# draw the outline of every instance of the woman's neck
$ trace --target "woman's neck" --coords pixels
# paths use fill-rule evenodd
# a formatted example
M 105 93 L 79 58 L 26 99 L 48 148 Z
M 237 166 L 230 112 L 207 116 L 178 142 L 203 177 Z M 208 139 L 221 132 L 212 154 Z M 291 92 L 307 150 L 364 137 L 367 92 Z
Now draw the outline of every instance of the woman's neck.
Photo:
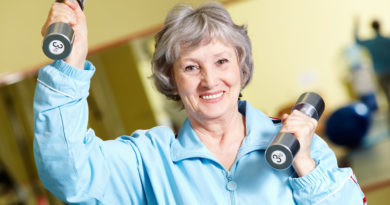
M 202 119 L 200 120 L 189 117 L 192 127 L 202 143 L 210 150 L 218 161 L 229 171 L 234 162 L 236 158 L 239 149 L 244 138 L 246 134 L 245 121 L 245 117 L 237 111 L 231 114 L 218 119 Z

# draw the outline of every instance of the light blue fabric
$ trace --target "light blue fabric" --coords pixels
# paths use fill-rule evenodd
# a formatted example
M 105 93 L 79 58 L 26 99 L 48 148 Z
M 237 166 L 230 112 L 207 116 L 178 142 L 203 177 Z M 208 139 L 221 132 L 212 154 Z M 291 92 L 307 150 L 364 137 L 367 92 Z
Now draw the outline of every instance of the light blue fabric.
M 35 131 L 34 152 L 40 178 L 47 189 L 62 200 L 70 204 L 217 204 L 225 205 L 230 204 L 264 204 L 268 205 L 311 204 L 354 205 L 363 204 L 364 195 L 358 185 L 354 181 L 351 169 L 339 169 L 334 154 L 320 137 L 314 136 L 312 148 L 312 156 L 317 162 L 316 170 L 299 179 L 292 168 L 281 171 L 274 170 L 266 163 L 264 155 L 265 149 L 279 130 L 281 125 L 276 125 L 264 114 L 245 101 L 239 101 L 238 109 L 246 118 L 247 135 L 242 144 L 235 162 L 230 171 L 226 170 L 200 141 L 193 130 L 189 121 L 184 121 L 177 138 L 169 127 L 157 127 L 147 130 L 138 130 L 129 136 L 121 136 L 115 140 L 103 141 L 95 135 L 93 130 L 87 129 L 88 113 L 87 101 L 90 79 L 95 71 L 93 65 L 87 61 L 84 71 L 74 68 L 62 61 L 56 61 L 40 70 L 35 94 L 34 109 Z

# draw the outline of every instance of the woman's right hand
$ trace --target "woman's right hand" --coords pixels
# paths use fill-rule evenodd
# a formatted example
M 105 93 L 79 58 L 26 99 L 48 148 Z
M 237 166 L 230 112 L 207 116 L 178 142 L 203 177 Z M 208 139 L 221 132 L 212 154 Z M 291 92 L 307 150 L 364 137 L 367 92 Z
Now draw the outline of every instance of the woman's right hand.
M 55 2 L 52 6 L 47 19 L 41 30 L 42 36 L 44 36 L 47 29 L 52 23 L 61 22 L 66 23 L 70 25 L 74 31 L 74 38 L 72 50 L 69 56 L 64 60 L 69 64 L 79 69 L 84 69 L 84 65 L 88 52 L 88 32 L 87 27 L 86 18 L 77 1 L 73 0 L 65 0 L 64 3 Z

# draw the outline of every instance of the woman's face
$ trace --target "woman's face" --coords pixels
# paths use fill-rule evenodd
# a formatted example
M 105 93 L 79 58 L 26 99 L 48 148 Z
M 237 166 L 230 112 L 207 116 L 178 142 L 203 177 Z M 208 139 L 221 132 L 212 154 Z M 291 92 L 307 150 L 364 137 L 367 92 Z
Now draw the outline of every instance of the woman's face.
M 237 112 L 237 102 L 241 86 L 240 68 L 235 50 L 232 46 L 218 39 L 215 39 L 209 42 L 202 43 L 196 48 L 182 51 L 179 57 L 175 62 L 173 66 L 173 72 L 178 94 L 190 119 L 194 118 L 198 120 L 216 119 L 227 116 L 233 112 Z

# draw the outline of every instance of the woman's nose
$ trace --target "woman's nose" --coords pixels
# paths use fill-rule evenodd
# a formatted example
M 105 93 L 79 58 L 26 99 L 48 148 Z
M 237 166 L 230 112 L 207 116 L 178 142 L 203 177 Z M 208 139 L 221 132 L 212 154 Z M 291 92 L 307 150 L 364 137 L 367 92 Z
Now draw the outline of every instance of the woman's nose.
M 202 75 L 201 83 L 202 87 L 208 88 L 212 88 L 216 86 L 218 82 L 218 76 L 214 69 L 210 67 L 202 69 L 201 77 Z

